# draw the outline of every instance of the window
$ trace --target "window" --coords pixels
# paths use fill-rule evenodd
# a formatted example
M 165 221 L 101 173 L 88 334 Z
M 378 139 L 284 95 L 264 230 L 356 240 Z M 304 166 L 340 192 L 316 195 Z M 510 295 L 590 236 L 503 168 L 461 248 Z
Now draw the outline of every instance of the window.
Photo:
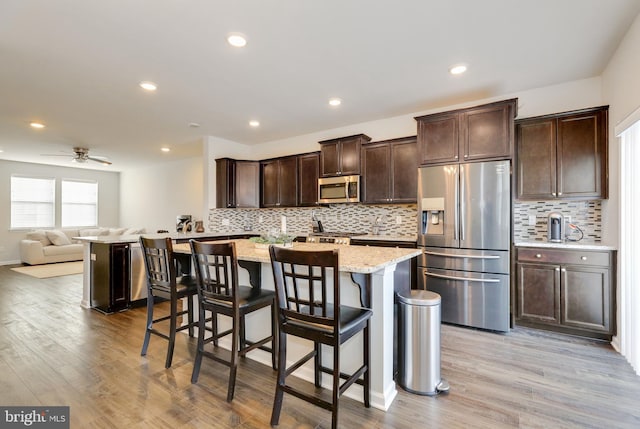
M 55 179 L 45 178 L 35 178 L 15 176 L 11 176 L 11 228 L 44 228 L 53 227 L 55 222 Z
M 62 216 L 61 227 L 97 226 L 97 220 L 98 184 L 95 182 L 90 182 L 62 180 L 61 185 L 61 192 Z

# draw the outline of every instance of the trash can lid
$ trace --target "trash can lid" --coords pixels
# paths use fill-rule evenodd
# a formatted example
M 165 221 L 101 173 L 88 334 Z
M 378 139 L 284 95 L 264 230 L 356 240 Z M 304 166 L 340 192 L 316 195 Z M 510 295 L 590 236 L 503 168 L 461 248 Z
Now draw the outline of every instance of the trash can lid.
M 432 306 L 439 305 L 441 301 L 440 295 L 434 292 L 425 290 L 411 290 L 409 295 L 397 293 L 398 301 L 402 303 L 419 306 Z

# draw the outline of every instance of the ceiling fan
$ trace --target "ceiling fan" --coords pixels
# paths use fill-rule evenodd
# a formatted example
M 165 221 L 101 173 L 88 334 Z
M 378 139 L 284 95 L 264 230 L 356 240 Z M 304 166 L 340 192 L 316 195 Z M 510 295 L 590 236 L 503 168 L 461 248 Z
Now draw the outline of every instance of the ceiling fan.
M 112 163 L 108 161 L 106 157 L 98 156 L 89 156 L 89 148 L 75 147 L 73 149 L 73 155 L 48 154 L 42 156 L 72 156 L 71 162 L 84 163 L 88 161 L 92 161 L 100 163 L 104 165 L 111 165 Z

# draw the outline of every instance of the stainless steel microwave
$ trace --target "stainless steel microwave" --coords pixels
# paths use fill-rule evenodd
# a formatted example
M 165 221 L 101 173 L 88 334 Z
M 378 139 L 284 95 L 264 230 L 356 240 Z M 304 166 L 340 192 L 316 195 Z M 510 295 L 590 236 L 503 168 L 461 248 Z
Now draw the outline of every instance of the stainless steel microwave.
M 344 176 L 324 178 L 319 178 L 318 183 L 318 189 L 319 203 L 337 203 L 360 202 L 360 175 L 352 175 L 350 176 Z

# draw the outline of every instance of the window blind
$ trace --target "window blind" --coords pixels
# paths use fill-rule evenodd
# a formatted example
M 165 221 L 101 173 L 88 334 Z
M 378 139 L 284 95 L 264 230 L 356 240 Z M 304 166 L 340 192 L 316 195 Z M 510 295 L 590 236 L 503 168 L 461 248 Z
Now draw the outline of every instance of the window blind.
M 92 182 L 63 180 L 61 183 L 61 217 L 62 215 L 61 223 L 62 227 L 82 227 L 97 226 L 98 182 Z
M 29 177 L 11 176 L 11 228 L 47 228 L 54 227 L 55 221 L 55 179 L 49 178 L 37 178 Z

